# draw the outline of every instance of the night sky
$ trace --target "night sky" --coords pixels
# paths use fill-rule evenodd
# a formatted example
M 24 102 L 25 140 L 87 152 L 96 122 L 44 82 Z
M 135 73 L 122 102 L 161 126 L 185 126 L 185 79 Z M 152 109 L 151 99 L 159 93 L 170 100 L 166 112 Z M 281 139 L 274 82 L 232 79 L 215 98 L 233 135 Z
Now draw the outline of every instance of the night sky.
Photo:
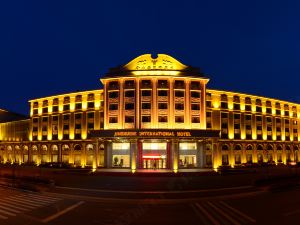
M 125 64 L 137 56 L 147 53 L 155 54 L 160 53 L 169 54 L 185 64 L 200 67 L 210 80 L 208 87 L 213 88 L 242 92 L 293 101 L 300 102 L 300 24 L 300 1 L 239 0 L 235 1 L 225 0 L 216 1 L 212 0 L 148 1 L 113 0 L 49 1 L 12 0 L 0 2 L 0 75 L 1 81 L 0 108 L 28 115 L 29 109 L 27 101 L 34 98 L 82 90 L 88 90 L 101 88 L 99 79 L 110 67 Z

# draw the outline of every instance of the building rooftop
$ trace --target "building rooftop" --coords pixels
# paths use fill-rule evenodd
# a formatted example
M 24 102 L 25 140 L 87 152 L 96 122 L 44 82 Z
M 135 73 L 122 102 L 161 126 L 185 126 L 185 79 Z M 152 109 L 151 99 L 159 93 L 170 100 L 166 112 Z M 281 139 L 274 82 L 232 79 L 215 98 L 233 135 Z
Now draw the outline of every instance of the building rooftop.
M 0 123 L 2 123 L 14 121 L 23 120 L 28 119 L 28 117 L 20 114 L 11 112 L 1 109 L 0 110 Z

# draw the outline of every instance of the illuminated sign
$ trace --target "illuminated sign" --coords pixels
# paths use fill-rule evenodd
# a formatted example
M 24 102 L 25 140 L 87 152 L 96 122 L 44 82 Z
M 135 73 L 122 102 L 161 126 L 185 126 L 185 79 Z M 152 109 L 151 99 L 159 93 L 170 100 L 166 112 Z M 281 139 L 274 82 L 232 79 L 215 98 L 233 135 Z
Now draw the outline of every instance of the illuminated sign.
M 154 138 L 169 138 L 167 137 L 174 138 L 185 138 L 206 137 L 219 137 L 220 130 L 174 130 L 166 129 L 156 130 L 146 129 L 144 130 L 91 130 L 89 134 L 91 138 L 96 137 L 133 137 Z

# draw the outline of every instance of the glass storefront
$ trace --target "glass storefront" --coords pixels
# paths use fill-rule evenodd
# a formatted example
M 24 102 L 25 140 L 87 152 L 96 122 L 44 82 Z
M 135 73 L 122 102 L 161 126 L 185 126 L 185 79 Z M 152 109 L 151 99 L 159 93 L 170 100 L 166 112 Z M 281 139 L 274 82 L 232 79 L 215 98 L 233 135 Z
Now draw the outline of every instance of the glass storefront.
M 181 142 L 183 143 L 179 143 L 179 167 L 182 168 L 192 168 L 197 167 L 197 143 L 195 142 Z
M 142 165 L 144 169 L 162 169 L 167 168 L 167 142 L 145 142 L 143 143 L 142 144 L 142 155 L 143 163 Z
M 121 167 L 119 168 L 126 167 L 130 167 L 130 143 L 126 142 L 121 142 L 123 143 L 112 143 L 112 167 Z

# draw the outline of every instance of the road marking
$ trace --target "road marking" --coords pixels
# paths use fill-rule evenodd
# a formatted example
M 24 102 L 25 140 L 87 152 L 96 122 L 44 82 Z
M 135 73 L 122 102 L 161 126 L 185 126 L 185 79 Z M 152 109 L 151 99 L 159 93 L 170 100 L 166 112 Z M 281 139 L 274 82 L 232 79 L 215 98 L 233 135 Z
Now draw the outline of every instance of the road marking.
M 214 209 L 220 214 L 222 215 L 229 220 L 232 224 L 237 225 L 242 225 L 237 221 L 221 210 L 216 206 L 212 203 L 211 202 L 207 202 L 208 206 L 209 205 Z
M 222 201 L 220 201 L 220 205 L 221 204 L 229 209 L 233 211 L 237 214 L 238 214 L 242 217 L 248 220 L 253 223 L 256 223 L 256 220 L 247 215 L 240 211 L 235 208 L 232 207 L 226 203 Z
M 70 211 L 78 207 L 84 203 L 86 202 L 83 201 L 81 201 L 63 210 L 58 212 L 58 213 L 52 215 L 42 220 L 41 221 L 41 222 L 46 223 L 47 223 L 59 217 L 59 216 L 63 216 L 61 215 L 65 214 Z
M 14 197 L 8 197 L 10 198 L 6 198 L 6 200 L 13 201 L 28 205 L 32 207 L 36 207 L 41 205 L 35 203 L 31 203 L 27 201 L 24 199 L 22 199 Z
M 46 201 L 53 202 L 61 200 L 60 198 L 50 198 L 47 196 L 38 195 L 28 194 L 29 195 L 25 195 L 32 198 L 39 199 Z
M 7 203 L 7 201 L 11 202 L 11 201 L 15 203 L 20 204 L 20 203 L 24 205 L 23 206 L 25 205 L 25 207 L 33 209 L 37 207 L 35 206 L 29 205 L 29 204 L 24 202 L 21 200 L 17 200 L 9 198 L 6 198 L 5 200 Z
M 15 205 L 11 202 L 7 203 L 8 202 L 2 202 L 5 200 L 1 200 L 1 201 L 0 205 L 4 205 L 6 207 L 10 207 L 14 208 L 18 210 L 27 210 L 25 206 L 22 206 L 22 209 L 19 205 Z
M 5 214 L 9 216 L 16 216 L 16 214 L 14 213 L 8 212 L 4 210 L 0 209 L 0 213 Z
M 1 209 L 5 210 L 15 213 L 21 213 L 21 211 L 20 211 L 6 207 L 0 205 L 0 211 Z
M 222 225 L 216 220 L 215 219 L 205 208 L 203 208 L 199 203 L 195 203 L 196 207 L 199 209 L 200 209 L 201 212 L 206 215 L 207 218 L 215 225 Z

